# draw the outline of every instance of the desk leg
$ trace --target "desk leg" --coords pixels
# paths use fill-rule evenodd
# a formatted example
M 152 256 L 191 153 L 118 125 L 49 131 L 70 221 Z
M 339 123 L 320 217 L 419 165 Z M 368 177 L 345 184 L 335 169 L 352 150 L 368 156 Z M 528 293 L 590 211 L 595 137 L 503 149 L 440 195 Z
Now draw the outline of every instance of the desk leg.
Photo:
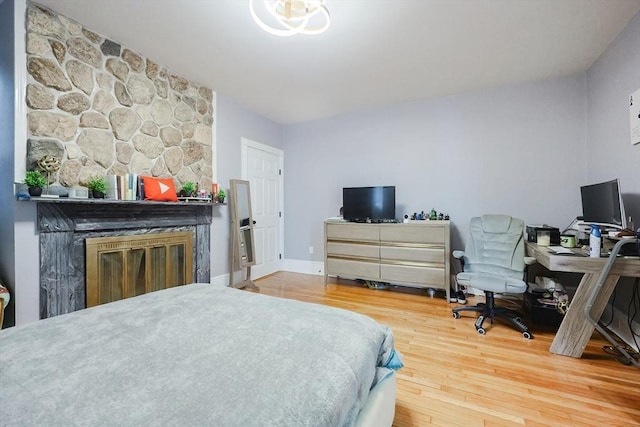
M 594 326 L 584 317 L 584 308 L 588 301 L 589 297 L 596 285 L 599 277 L 599 273 L 585 273 L 579 285 L 554 339 L 550 348 L 550 352 L 561 355 L 580 358 L 594 331 Z M 594 318 L 599 319 L 618 281 L 619 276 L 613 275 L 609 275 L 594 303 L 591 312 Z

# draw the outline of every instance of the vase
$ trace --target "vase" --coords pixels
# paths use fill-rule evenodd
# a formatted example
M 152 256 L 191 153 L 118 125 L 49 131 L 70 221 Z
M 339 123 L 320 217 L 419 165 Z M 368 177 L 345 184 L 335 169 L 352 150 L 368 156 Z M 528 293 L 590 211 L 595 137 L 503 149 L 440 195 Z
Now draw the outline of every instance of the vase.
M 35 197 L 41 196 L 43 189 L 40 187 L 28 187 L 28 191 L 30 195 L 30 196 Z

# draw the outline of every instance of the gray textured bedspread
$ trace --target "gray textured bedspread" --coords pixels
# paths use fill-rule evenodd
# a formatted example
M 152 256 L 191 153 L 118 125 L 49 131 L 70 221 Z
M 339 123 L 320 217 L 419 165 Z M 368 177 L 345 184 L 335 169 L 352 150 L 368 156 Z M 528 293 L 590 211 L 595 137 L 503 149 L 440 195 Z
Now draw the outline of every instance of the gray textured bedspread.
M 368 317 L 340 309 L 261 295 L 209 284 L 193 284 L 140 296 L 5 330 L 0 331 L 0 425 L 5 426 L 208 426 L 347 426 L 353 423 L 375 380 L 384 377 L 397 359 L 390 330 Z

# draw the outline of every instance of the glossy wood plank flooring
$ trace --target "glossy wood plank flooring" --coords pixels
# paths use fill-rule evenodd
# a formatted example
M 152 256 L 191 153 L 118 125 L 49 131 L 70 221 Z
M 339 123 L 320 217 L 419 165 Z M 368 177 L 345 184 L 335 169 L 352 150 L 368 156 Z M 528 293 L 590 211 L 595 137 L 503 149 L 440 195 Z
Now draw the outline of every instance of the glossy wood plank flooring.
M 403 288 L 392 290 L 372 290 L 348 280 L 332 281 L 325 288 L 323 277 L 285 272 L 281 272 L 256 281 L 261 293 L 344 308 L 362 313 L 390 326 L 394 332 L 397 350 L 402 353 L 405 367 L 398 372 L 398 391 L 394 426 L 587 426 L 640 426 L 640 370 L 632 366 L 624 366 L 602 351 L 607 342 L 595 334 L 581 359 L 577 359 L 550 354 L 549 349 L 554 333 L 531 324 L 535 339 L 526 341 L 518 331 L 500 322 L 488 326 L 486 336 L 480 336 L 475 331 L 473 313 L 456 320 L 450 310 L 458 304 L 448 304 L 443 297 L 429 298 L 425 291 Z M 468 304 L 479 302 L 469 298 Z

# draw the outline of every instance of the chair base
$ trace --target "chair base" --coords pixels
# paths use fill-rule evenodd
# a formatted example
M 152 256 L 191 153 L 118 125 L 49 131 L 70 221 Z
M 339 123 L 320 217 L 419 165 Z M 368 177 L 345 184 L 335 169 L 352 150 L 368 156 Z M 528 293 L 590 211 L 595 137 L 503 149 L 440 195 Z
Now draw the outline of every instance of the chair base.
M 512 325 L 523 334 L 524 338 L 533 339 L 532 334 L 522 320 L 520 313 L 514 310 L 503 307 L 497 307 L 495 304 L 494 292 L 485 291 L 486 299 L 486 304 L 479 304 L 474 306 L 464 307 L 459 307 L 452 309 L 454 319 L 460 318 L 460 312 L 466 311 L 479 312 L 480 314 L 475 323 L 475 328 L 479 334 L 484 335 L 486 331 L 483 326 L 485 320 L 489 318 L 492 325 L 495 318 L 499 318 L 505 320 Z

